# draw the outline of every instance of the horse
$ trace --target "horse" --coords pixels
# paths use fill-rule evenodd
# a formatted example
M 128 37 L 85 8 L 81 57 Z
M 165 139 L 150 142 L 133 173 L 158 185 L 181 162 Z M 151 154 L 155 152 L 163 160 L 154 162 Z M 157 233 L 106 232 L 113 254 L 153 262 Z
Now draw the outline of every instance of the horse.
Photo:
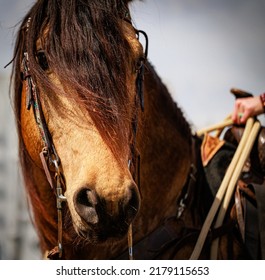
M 211 193 L 201 164 L 199 147 L 201 142 L 194 134 L 180 107 L 173 100 L 168 90 L 147 58 L 148 40 L 146 33 L 133 27 L 129 9 L 130 0 L 68 0 L 38 0 L 26 15 L 19 29 L 15 48 L 12 79 L 14 86 L 13 97 L 19 142 L 19 156 L 26 190 L 42 254 L 51 259 L 121 259 L 125 258 L 150 259 L 188 259 L 212 200 Z M 142 35 L 146 43 L 139 42 Z

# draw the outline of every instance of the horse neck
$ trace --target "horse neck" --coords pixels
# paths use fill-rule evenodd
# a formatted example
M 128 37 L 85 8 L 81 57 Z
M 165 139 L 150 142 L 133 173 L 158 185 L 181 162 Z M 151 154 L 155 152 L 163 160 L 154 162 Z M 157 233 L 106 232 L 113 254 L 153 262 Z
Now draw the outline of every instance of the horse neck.
M 141 125 L 141 130 L 137 139 L 141 158 L 141 185 L 140 189 L 142 197 L 141 212 L 144 217 L 150 217 L 153 225 L 146 223 L 146 227 L 154 228 L 158 224 L 166 217 L 176 214 L 176 200 L 184 184 L 189 170 L 191 157 L 191 135 L 190 126 L 184 118 L 182 113 L 172 99 L 167 89 L 155 72 L 151 65 L 148 64 L 145 76 L 145 108 L 142 114 Z

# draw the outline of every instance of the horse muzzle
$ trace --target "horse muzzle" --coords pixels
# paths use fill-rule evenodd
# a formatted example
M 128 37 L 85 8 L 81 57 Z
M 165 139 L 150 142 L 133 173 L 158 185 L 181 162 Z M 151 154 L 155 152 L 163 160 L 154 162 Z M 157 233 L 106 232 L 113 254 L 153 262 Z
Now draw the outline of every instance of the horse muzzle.
M 75 209 L 82 222 L 82 226 L 76 228 L 77 233 L 84 238 L 95 243 L 105 242 L 109 239 L 119 239 L 123 237 L 127 234 L 129 226 L 136 216 L 140 206 L 140 197 L 136 186 L 133 184 L 127 188 L 122 197 L 112 200 L 102 197 L 94 190 L 88 187 L 84 187 L 77 191 L 74 196 L 74 203 Z

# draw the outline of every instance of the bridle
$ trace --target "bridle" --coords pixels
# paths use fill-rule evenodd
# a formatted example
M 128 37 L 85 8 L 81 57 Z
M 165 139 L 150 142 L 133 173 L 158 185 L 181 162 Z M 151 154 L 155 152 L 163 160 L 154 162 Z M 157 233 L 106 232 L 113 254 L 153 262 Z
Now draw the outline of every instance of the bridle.
M 31 74 L 30 65 L 27 49 L 25 49 L 23 55 L 21 66 L 22 77 L 26 84 L 26 106 L 27 110 L 33 109 L 35 121 L 38 127 L 43 143 L 43 148 L 40 154 L 40 157 L 46 177 L 56 197 L 56 202 L 58 222 L 58 239 L 57 246 L 48 253 L 48 258 L 53 259 L 62 258 L 63 252 L 63 244 L 62 240 L 63 230 L 62 205 L 66 200 L 64 193 L 66 189 L 66 186 L 60 158 L 57 152 L 44 115 L 38 89 L 34 80 Z M 144 111 L 144 98 L 143 85 L 145 65 L 148 53 L 148 37 L 145 31 L 134 29 L 137 35 L 138 40 L 141 33 L 144 37 L 146 41 L 144 55 L 140 60 L 137 68 L 136 87 L 137 94 L 135 96 L 136 109 L 140 106 L 141 110 Z M 133 179 L 137 182 L 139 189 L 140 185 L 140 178 L 139 174 L 140 170 L 140 155 L 136 149 L 136 139 L 138 123 L 138 114 L 136 110 L 132 120 L 132 128 L 133 140 L 131 146 L 131 159 L 128 160 L 128 167 L 132 174 Z M 128 235 L 128 243 L 129 259 L 133 259 L 133 250 L 132 225 L 130 225 Z M 26 35 L 30 27 L 31 18 L 28 19 L 26 26 Z M 130 17 L 125 16 L 124 20 L 132 25 Z

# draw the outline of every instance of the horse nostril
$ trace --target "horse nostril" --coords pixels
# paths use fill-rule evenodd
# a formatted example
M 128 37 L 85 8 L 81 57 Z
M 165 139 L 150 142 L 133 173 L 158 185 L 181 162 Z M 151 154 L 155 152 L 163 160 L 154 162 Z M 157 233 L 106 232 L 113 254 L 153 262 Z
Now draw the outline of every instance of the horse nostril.
M 74 202 L 77 213 L 79 214 L 81 218 L 85 220 L 85 222 L 89 223 L 90 224 L 97 224 L 99 219 L 95 208 L 98 202 L 98 199 L 96 193 L 92 190 L 88 188 L 84 188 L 76 193 L 74 198 Z

